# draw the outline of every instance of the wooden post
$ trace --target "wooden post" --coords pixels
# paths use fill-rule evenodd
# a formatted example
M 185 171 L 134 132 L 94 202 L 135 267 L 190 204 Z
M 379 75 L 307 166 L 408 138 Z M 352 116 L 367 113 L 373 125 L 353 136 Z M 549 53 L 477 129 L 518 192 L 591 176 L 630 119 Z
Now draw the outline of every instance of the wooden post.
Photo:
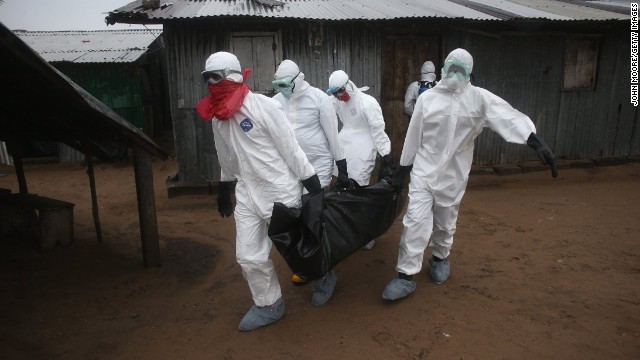
M 134 145 L 133 151 L 136 188 L 140 226 L 144 265 L 146 267 L 160 267 L 159 240 L 156 212 L 153 182 L 153 175 L 151 155 L 142 148 Z
M 21 144 L 15 137 L 13 137 L 7 141 L 8 152 L 12 154 L 14 165 L 16 171 L 16 175 L 18 180 L 19 190 L 20 194 L 28 194 L 27 184 L 22 161 L 22 156 L 23 156 Z
M 96 190 L 94 173 L 93 166 L 92 155 L 89 149 L 85 147 L 85 158 L 87 162 L 87 173 L 89 177 L 92 205 L 92 210 L 94 221 L 98 242 L 102 242 L 103 238 L 102 237 L 101 225 L 99 217 L 98 209 L 97 196 Z

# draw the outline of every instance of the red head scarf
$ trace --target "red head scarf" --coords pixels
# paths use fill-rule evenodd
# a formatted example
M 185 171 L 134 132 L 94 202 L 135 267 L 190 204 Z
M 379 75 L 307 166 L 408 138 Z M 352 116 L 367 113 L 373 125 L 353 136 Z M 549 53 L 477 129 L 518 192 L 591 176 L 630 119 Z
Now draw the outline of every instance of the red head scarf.
M 227 120 L 235 113 L 239 110 L 243 103 L 244 99 L 250 88 L 244 83 L 251 74 L 251 69 L 243 69 L 243 82 L 240 83 L 227 79 L 215 85 L 209 84 L 208 87 L 210 95 L 200 100 L 197 106 L 197 112 L 204 121 L 211 121 L 214 117 L 220 120 Z

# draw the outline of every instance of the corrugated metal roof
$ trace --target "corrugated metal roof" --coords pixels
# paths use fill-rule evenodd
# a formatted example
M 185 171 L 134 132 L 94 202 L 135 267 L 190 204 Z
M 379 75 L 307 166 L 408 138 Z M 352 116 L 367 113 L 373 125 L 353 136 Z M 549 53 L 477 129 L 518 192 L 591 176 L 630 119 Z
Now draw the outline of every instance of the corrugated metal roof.
M 609 4 L 591 1 L 565 0 L 394 0 L 279 0 L 280 5 L 267 5 L 275 1 L 257 0 L 187 0 L 159 1 L 159 7 L 147 10 L 142 4 L 142 0 L 138 0 L 109 13 L 106 20 L 110 23 L 143 23 L 154 24 L 179 19 L 214 17 L 247 17 L 284 18 L 318 20 L 386 20 L 408 18 L 460 18 L 476 20 L 545 19 L 552 20 L 630 20 L 630 9 L 619 4 Z
M 111 30 L 89 31 L 15 31 L 16 35 L 20 38 L 48 62 L 100 63 L 123 63 L 135 61 L 146 52 L 151 43 L 163 32 L 159 29 L 143 29 L 139 30 Z
M 539 10 L 560 16 L 569 18 L 571 20 L 630 20 L 630 4 L 625 7 L 620 6 L 620 2 L 616 3 L 617 2 L 561 0 L 510 0 L 509 3 L 516 3 L 524 6 L 532 10 Z
M 11 89 L 3 93 L 3 102 L 0 108 L 0 140 L 21 139 L 21 141 L 46 140 L 61 142 L 81 151 L 91 150 L 92 153 L 106 160 L 110 159 L 107 149 L 111 147 L 114 140 L 120 140 L 133 148 L 140 148 L 152 155 L 163 159 L 167 159 L 167 154 L 144 133 L 48 63 L 14 33 L 0 23 L 0 73 L 5 85 Z M 39 99 L 38 106 L 34 106 L 32 98 Z

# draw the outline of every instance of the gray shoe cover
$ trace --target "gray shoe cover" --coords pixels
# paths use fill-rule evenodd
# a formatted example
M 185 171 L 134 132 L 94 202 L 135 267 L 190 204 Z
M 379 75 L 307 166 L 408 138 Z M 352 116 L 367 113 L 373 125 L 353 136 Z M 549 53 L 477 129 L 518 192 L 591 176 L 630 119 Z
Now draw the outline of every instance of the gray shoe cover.
M 284 303 L 281 296 L 273 305 L 261 307 L 254 305 L 252 307 L 245 315 L 237 328 L 241 331 L 250 331 L 270 324 L 284 317 L 285 311 Z
M 416 289 L 416 285 L 415 281 L 411 280 L 407 280 L 398 278 L 395 278 L 387 285 L 382 295 L 383 299 L 388 300 L 395 300 L 403 298 L 413 293 Z
M 316 306 L 321 306 L 328 302 L 332 295 L 335 287 L 337 278 L 335 272 L 336 271 L 331 270 L 321 279 L 314 281 L 312 293 L 312 304 Z
M 449 278 L 450 272 L 450 262 L 448 258 L 442 261 L 438 262 L 435 261 L 431 258 L 429 261 L 430 269 L 430 274 L 432 281 L 436 284 L 441 284 L 445 282 Z

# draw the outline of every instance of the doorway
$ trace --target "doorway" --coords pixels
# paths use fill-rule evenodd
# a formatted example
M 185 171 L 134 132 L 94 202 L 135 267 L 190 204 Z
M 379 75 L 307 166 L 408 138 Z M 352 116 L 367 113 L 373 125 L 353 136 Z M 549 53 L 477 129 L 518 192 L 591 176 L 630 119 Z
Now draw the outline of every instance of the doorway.
M 233 32 L 231 35 L 230 50 L 237 56 L 243 69 L 248 68 L 252 70 L 252 74 L 247 81 L 247 83 L 253 92 L 268 95 L 273 95 L 272 83 L 274 74 L 278 65 L 282 60 L 282 54 L 280 36 L 279 32 Z
M 398 164 L 402 150 L 406 133 L 410 118 L 404 112 L 404 98 L 407 87 L 413 82 L 419 80 L 421 66 L 427 59 L 434 63 L 438 77 L 441 66 L 440 49 L 440 41 L 438 36 L 405 37 L 401 36 L 394 36 L 383 39 L 382 50 L 382 62 L 383 72 L 382 76 L 381 105 L 388 135 L 391 141 L 391 154 L 394 166 Z

